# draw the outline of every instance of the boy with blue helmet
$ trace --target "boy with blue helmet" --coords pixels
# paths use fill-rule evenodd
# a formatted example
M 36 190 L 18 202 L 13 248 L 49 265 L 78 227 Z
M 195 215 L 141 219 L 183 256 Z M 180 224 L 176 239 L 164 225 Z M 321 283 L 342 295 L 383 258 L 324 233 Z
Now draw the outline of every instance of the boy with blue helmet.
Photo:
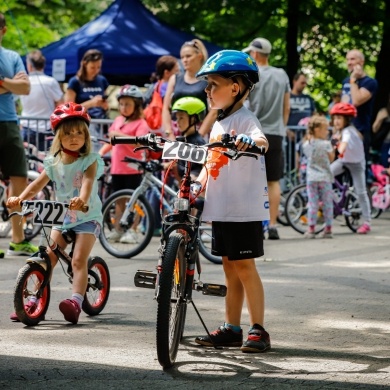
M 264 293 L 262 283 L 255 264 L 255 258 L 263 255 L 262 220 L 269 220 L 267 185 L 265 170 L 264 157 L 257 159 L 245 157 L 236 161 L 230 160 L 215 149 L 209 152 L 205 167 L 197 178 L 203 188 L 206 184 L 205 203 L 202 217 L 203 221 L 212 221 L 212 253 L 218 256 L 222 256 L 227 292 L 225 303 L 225 323 L 208 336 L 195 338 L 196 343 L 207 346 L 240 346 L 243 352 L 263 352 L 270 349 L 270 338 L 264 327 Z M 268 149 L 268 142 L 261 129 L 261 125 L 255 115 L 242 105 L 259 78 L 258 68 L 252 57 L 245 53 L 232 50 L 223 50 L 210 57 L 196 76 L 207 81 L 206 91 L 211 109 L 219 109 L 219 116 L 212 129 L 209 142 L 220 140 L 225 133 L 237 135 L 236 145 L 238 150 L 248 150 L 255 145 Z M 250 328 L 247 340 L 243 343 L 243 333 L 240 325 L 244 298 L 245 296 L 250 318 Z

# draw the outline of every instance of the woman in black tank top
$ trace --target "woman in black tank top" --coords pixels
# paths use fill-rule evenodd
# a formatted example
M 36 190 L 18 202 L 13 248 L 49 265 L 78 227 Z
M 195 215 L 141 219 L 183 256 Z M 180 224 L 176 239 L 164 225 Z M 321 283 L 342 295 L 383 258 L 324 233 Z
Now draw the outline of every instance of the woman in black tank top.
M 204 102 L 208 108 L 207 96 L 204 90 L 207 84 L 206 81 L 196 79 L 196 74 L 200 69 L 208 57 L 207 51 L 203 43 L 197 39 L 183 43 L 180 54 L 181 59 L 185 72 L 180 75 L 173 75 L 169 80 L 166 93 L 164 100 L 163 115 L 163 127 L 166 135 L 173 139 L 175 138 L 172 132 L 171 119 L 171 107 L 175 101 L 181 98 L 190 96 L 198 98 Z M 205 136 L 210 132 L 211 128 L 217 117 L 217 110 L 209 110 L 199 130 L 200 135 Z

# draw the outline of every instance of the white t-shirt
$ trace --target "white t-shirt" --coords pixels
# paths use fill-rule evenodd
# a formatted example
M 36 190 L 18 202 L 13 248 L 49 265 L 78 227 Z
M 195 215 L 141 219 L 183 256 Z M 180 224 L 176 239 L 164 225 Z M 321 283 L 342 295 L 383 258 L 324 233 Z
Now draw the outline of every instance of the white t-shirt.
M 360 137 L 357 129 L 353 126 L 349 126 L 343 129 L 341 135 L 341 142 L 347 142 L 347 147 L 342 158 L 340 160 L 347 163 L 357 163 L 365 160 L 364 148 L 362 139 Z
M 242 157 L 234 161 L 215 150 L 209 150 L 206 166 L 208 171 L 208 180 L 206 189 L 204 209 L 202 215 L 203 221 L 215 221 L 238 222 L 261 221 L 269 219 L 269 211 L 268 190 L 266 176 L 264 156 L 258 156 L 258 159 L 247 157 Z M 236 131 L 237 135 L 242 133 L 252 137 L 264 136 L 262 132 L 260 123 L 254 114 L 246 108 L 243 107 L 223 120 L 214 123 L 210 136 L 210 142 L 221 139 L 222 134 L 228 133 L 232 130 Z
M 59 101 L 63 97 L 63 93 L 56 79 L 46 75 L 42 72 L 33 72 L 29 74 L 29 78 L 31 86 L 30 94 L 21 96 L 20 97 L 23 109 L 21 115 L 21 116 L 47 118 L 48 120 L 55 107 L 55 102 Z M 27 127 L 35 131 L 43 132 L 50 129 L 50 121 L 22 120 L 21 121 L 22 126 Z

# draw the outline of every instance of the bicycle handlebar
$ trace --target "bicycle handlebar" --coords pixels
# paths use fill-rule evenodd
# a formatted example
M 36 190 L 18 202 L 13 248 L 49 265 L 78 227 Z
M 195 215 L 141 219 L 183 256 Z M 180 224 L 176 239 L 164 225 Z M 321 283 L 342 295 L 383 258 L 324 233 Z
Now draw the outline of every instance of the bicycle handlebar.
M 254 146 L 250 147 L 244 151 L 238 150 L 235 143 L 236 139 L 236 136 L 231 136 L 228 134 L 223 134 L 221 141 L 214 142 L 202 145 L 199 147 L 205 147 L 209 149 L 219 147 L 227 148 L 234 152 L 232 155 L 227 152 L 223 152 L 228 158 L 236 159 L 242 156 L 254 157 L 253 154 L 264 155 L 265 153 L 265 147 Z M 111 138 L 111 145 L 124 144 L 141 145 L 145 147 L 149 148 L 153 150 L 162 150 L 163 148 L 162 144 L 166 142 L 175 142 L 158 136 L 152 133 L 139 137 L 117 137 L 115 136 Z

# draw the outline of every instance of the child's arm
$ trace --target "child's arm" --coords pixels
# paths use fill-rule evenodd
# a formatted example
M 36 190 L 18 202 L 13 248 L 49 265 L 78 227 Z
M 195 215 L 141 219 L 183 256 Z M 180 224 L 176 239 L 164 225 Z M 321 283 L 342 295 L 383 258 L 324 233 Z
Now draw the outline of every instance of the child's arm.
M 96 179 L 97 165 L 97 161 L 96 161 L 88 167 L 84 173 L 83 176 L 82 184 L 79 197 L 75 197 L 70 200 L 69 204 L 71 209 L 76 209 L 81 210 L 82 207 L 88 203 L 92 191 L 93 185 Z
M 31 199 L 40 191 L 47 185 L 50 180 L 47 175 L 45 170 L 43 170 L 36 180 L 30 183 L 22 193 L 17 197 L 11 197 L 7 200 L 6 205 L 9 208 L 14 208 L 19 206 L 21 201 Z

